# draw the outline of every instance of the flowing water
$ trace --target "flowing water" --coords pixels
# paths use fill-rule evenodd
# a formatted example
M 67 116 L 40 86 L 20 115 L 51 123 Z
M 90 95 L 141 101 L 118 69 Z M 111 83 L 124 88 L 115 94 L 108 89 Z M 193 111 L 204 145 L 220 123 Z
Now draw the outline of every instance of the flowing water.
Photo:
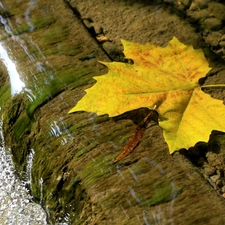
M 27 157 L 26 166 L 26 172 L 23 176 L 24 180 L 20 180 L 17 175 L 16 170 L 13 163 L 10 148 L 5 146 L 3 130 L 4 125 L 1 118 L 0 123 L 0 191 L 0 224 L 19 225 L 29 224 L 32 225 L 40 224 L 43 225 L 47 224 L 47 216 L 45 210 L 41 207 L 42 201 L 42 197 L 40 200 L 40 204 L 36 203 L 27 188 L 31 184 L 32 180 L 31 172 L 32 170 L 32 162 L 34 155 L 34 150 L 31 148 L 30 153 Z M 11 92 L 12 96 L 16 95 L 22 91 L 27 91 L 28 98 L 32 99 L 32 92 L 25 88 L 25 83 L 21 80 L 15 64 L 2 44 L 0 42 L 0 58 L 4 64 L 8 72 L 10 80 L 11 88 Z M 27 48 L 19 38 L 13 35 L 11 26 L 10 25 L 10 21 L 4 18 L 0 14 L 0 19 L 1 23 L 5 28 L 6 33 L 10 34 L 14 40 L 20 43 L 24 50 L 27 54 L 30 59 L 34 60 L 29 52 Z M 31 9 L 34 2 L 31 2 L 25 14 L 26 20 L 28 20 L 28 14 Z M 40 189 L 42 192 L 42 180 L 40 180 Z M 0 7 L 4 9 L 2 2 L 0 2 Z M 67 224 L 66 222 L 61 224 Z
M 27 164 L 26 179 L 23 181 L 19 180 L 16 174 L 16 171 L 13 164 L 10 149 L 6 149 L 3 132 L 3 123 L 0 119 L 0 180 L 0 224 L 4 224 L 17 225 L 29 224 L 34 225 L 38 224 L 42 225 L 46 224 L 46 215 L 45 211 L 41 207 L 41 206 L 33 201 L 32 197 L 29 193 L 29 191 L 26 187 L 27 184 L 30 184 L 31 180 L 31 170 L 32 168 L 33 150 L 27 159 Z

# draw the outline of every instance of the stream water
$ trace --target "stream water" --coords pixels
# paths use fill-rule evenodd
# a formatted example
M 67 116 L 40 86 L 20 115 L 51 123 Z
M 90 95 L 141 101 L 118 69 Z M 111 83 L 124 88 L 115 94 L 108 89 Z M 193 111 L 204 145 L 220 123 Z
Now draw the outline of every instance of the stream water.
M 29 191 L 26 187 L 26 184 L 30 184 L 31 180 L 31 172 L 32 164 L 33 154 L 32 150 L 31 153 L 27 159 L 27 168 L 26 179 L 23 181 L 19 180 L 16 174 L 16 171 L 13 164 L 10 149 L 6 149 L 3 132 L 3 123 L 1 118 L 0 123 L 0 184 L 0 224 L 18 225 L 20 224 L 22 225 L 27 224 L 34 225 L 39 224 L 43 225 L 47 224 L 46 221 L 46 216 L 45 212 L 40 205 L 34 202 L 31 195 L 30 196 Z
M 39 224 L 43 225 L 47 224 L 47 217 L 46 213 L 42 207 L 41 208 L 42 199 L 40 199 L 40 204 L 36 203 L 31 195 L 29 191 L 26 187 L 30 185 L 32 181 L 31 170 L 32 172 L 32 162 L 34 155 L 34 151 L 35 150 L 31 149 L 30 153 L 27 157 L 26 166 L 26 173 L 23 175 L 24 179 L 20 180 L 17 175 L 17 173 L 12 160 L 12 156 L 10 151 L 10 147 L 6 147 L 4 139 L 3 128 L 4 125 L 1 117 L 0 122 L 0 190 L 0 224 L 18 225 L 22 225 L 26 224 L 35 225 Z M 28 98 L 32 99 L 32 95 L 31 91 L 26 89 L 23 81 L 21 80 L 15 64 L 2 44 L 0 42 L 0 59 L 3 63 L 7 69 L 10 80 L 11 88 L 11 92 L 12 96 L 13 96 L 25 90 L 27 92 Z M 10 21 L 4 18 L 0 14 L 0 20 L 5 29 L 6 33 L 10 34 L 12 38 L 19 42 L 31 60 L 32 56 L 27 49 L 22 40 L 18 39 L 18 37 L 14 36 L 12 32 L 12 28 L 10 25 Z M 30 4 L 25 14 L 26 19 L 29 20 L 28 15 L 31 8 L 34 2 L 31 1 L 32 4 Z M 0 1 L 0 7 L 4 9 L 4 5 Z M 40 188 L 42 184 L 40 179 Z M 68 223 L 61 223 L 66 225 Z

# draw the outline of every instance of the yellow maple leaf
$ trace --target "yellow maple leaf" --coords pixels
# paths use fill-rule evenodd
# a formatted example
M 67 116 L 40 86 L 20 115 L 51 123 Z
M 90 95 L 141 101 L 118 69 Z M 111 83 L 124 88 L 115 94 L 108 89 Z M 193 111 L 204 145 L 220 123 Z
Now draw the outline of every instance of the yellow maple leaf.
M 153 109 L 156 105 L 159 116 L 159 124 L 162 128 L 164 137 L 169 147 L 170 153 L 183 148 L 187 149 L 201 141 L 207 142 L 210 134 L 212 130 L 216 130 L 225 131 L 225 108 L 222 101 L 211 98 L 211 96 L 203 92 L 198 82 L 199 79 L 205 76 L 210 69 L 201 49 L 196 50 L 191 46 L 187 46 L 181 43 L 178 39 L 174 37 L 165 48 L 159 47 L 149 43 L 143 45 L 122 40 L 125 56 L 134 60 L 134 65 L 118 62 L 102 63 L 108 67 L 109 71 L 106 75 L 94 77 L 97 81 L 95 85 L 86 90 L 86 94 L 69 113 L 77 111 L 85 111 L 98 113 L 98 115 L 107 114 L 112 117 L 137 108 L 146 107 Z

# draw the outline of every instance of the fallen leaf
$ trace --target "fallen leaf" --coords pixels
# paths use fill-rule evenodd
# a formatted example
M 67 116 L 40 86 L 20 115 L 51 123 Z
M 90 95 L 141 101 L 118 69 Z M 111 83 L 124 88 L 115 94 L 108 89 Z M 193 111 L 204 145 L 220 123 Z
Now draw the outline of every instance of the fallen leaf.
M 94 77 L 97 81 L 95 85 L 86 90 L 86 94 L 70 112 L 81 111 L 96 112 L 98 115 L 107 114 L 112 117 L 116 116 L 128 111 L 143 107 L 151 109 L 156 105 L 159 116 L 159 124 L 162 128 L 164 137 L 168 145 L 170 153 L 183 148 L 187 149 L 201 141 L 207 142 L 210 134 L 212 130 L 225 131 L 225 108 L 221 100 L 214 99 L 209 95 L 203 92 L 198 82 L 199 79 L 205 76 L 210 69 L 201 49 L 195 49 L 191 46 L 187 46 L 181 43 L 178 39 L 174 37 L 165 48 L 159 47 L 149 43 L 144 45 L 123 40 L 124 52 L 127 58 L 131 58 L 134 62 L 134 65 L 118 62 L 106 63 L 101 62 L 108 67 L 109 71 L 106 75 Z

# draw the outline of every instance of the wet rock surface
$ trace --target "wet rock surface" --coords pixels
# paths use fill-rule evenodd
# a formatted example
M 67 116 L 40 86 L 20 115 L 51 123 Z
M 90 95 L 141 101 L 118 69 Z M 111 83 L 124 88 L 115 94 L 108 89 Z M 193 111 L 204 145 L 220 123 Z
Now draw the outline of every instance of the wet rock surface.
M 224 135 L 220 133 L 211 137 L 208 145 L 196 146 L 192 150 L 176 152 L 173 156 L 169 155 L 167 146 L 163 139 L 161 129 L 155 124 L 149 125 L 141 142 L 133 153 L 115 165 L 111 164 L 120 152 L 137 124 L 137 118 L 141 120 L 145 115 L 145 110 L 136 110 L 118 118 L 111 118 L 83 112 L 72 114 L 66 114 L 86 92 L 83 91 L 94 83 L 93 76 L 104 74 L 108 70 L 97 61 L 124 61 L 120 39 L 143 43 L 148 41 L 164 47 L 174 35 L 183 42 L 205 50 L 212 68 L 206 83 L 224 83 L 223 40 L 223 29 L 224 17 L 221 4 L 207 1 L 181 1 L 174 5 L 169 1 L 116 1 L 67 1 L 57 0 L 53 3 L 43 0 L 31 5 L 28 0 L 22 2 L 5 0 L 3 14 L 9 17 L 11 32 L 5 32 L 2 25 L 2 41 L 9 49 L 26 84 L 26 91 L 10 99 L 10 89 L 6 71 L 2 65 L 1 93 L 0 100 L 4 115 L 6 142 L 12 149 L 15 164 L 22 179 L 26 166 L 26 157 L 33 148 L 35 153 L 32 172 L 32 183 L 29 187 L 36 200 L 42 204 L 48 214 L 49 223 L 55 224 L 63 221 L 69 224 L 149 224 L 153 223 L 176 224 L 225 224 L 225 217 L 223 213 L 225 205 L 224 196 L 225 191 L 224 166 Z M 224 89 L 207 91 L 214 97 L 224 100 Z

